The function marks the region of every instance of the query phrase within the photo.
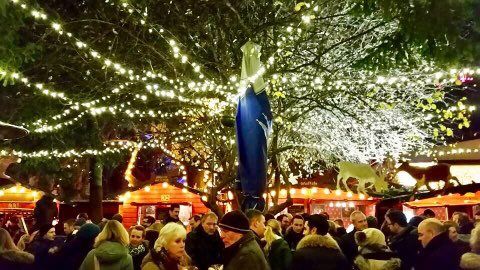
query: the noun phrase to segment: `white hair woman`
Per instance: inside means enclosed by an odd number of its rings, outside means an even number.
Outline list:
[[[121,223],[115,220],[109,220],[95,240],[94,249],[89,252],[80,267],[80,270],[88,270],[92,269],[99,270],[115,269],[128,270],[133,270],[133,266],[132,257],[128,253],[127,245],[129,244],[129,235]]]
[[[158,238],[155,243],[154,248],[144,259],[142,263],[142,270],[176,270],[188,267],[190,263],[190,259],[186,253],[185,248],[186,231],[184,227],[176,223],[167,223],[160,231]]]
[[[476,269],[480,269],[480,223],[477,223],[476,227],[471,231],[471,235],[470,242],[471,252],[467,253],[464,254],[461,258],[460,268],[463,269],[467,270]]]

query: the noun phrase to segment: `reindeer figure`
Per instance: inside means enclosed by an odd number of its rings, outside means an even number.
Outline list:
[[[388,188],[387,183],[384,181],[385,173],[380,172],[380,176],[369,164],[361,164],[343,161],[337,163],[337,167],[339,168],[339,172],[337,178],[337,189],[341,188],[340,187],[340,181],[342,180],[343,184],[348,191],[351,191],[347,185],[347,181],[350,177],[358,180],[358,184],[357,191],[359,192],[366,193],[365,189],[368,184],[370,188],[372,184],[377,192],[384,190]]]
[[[423,185],[425,185],[429,191],[433,191],[429,184],[434,182],[445,181],[444,190],[451,186],[450,180],[455,180],[460,186],[461,184],[457,178],[452,176],[450,172],[450,165],[445,163],[441,163],[428,167],[424,168],[412,166],[408,162],[404,162],[403,164],[396,169],[396,174],[400,171],[405,171],[418,181],[416,185],[415,184],[414,192]]]
[[[6,171],[9,166],[13,163],[19,163],[20,161],[20,159],[16,156],[2,156],[4,157],[0,157],[0,178],[9,180],[11,177],[7,175],[6,176]]]

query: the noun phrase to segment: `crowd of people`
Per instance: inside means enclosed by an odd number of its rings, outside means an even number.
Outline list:
[[[367,217],[360,211],[353,211],[349,217],[353,230],[345,228],[342,219],[330,220],[328,213],[295,215],[283,214],[275,216],[251,209],[244,213],[237,210],[229,212],[220,218],[212,212],[192,216],[186,228],[179,220],[179,205],[172,204],[166,219],[158,220],[151,216],[145,217],[142,222],[127,229],[122,225],[123,217],[118,214],[97,224],[92,223],[85,212],[63,223],[64,236],[56,236],[55,227],[48,223],[37,225],[33,234],[13,235],[6,228],[0,228],[0,269],[56,269],[105,270],[111,269],[140,270],[173,270],[188,269],[209,270],[213,269],[236,270],[302,270],[357,269],[361,270],[392,269],[406,270],[441,269],[449,270],[464,269],[480,269],[480,212],[471,219],[466,213],[455,212],[450,220],[442,221],[436,219],[433,211],[427,209],[422,215],[411,218],[408,223],[404,213],[397,210],[390,210],[386,213],[384,222],[380,226],[374,217]],[[13,237],[18,239],[16,245]]]

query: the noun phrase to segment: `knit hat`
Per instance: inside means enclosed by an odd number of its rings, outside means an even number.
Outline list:
[[[250,231],[249,221],[245,214],[239,210],[235,210],[228,213],[223,216],[219,223],[219,227],[226,230],[242,234],[244,234]]]
[[[78,231],[76,235],[77,238],[85,239],[86,240],[95,238],[100,232],[100,229],[98,225],[91,223],[87,223],[83,225],[82,225]]]
[[[327,234],[329,229],[329,225],[328,221],[324,215],[317,214],[309,215],[306,219],[308,222],[309,229],[316,228],[316,233],[319,235],[325,235]]]
[[[359,231],[355,233],[355,239],[356,243],[360,246],[373,245],[379,245],[386,246],[386,244],[385,235],[379,230],[375,228],[368,228],[361,231]]]

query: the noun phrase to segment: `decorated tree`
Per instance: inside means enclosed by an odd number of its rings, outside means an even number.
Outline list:
[[[241,46],[250,39],[261,46],[264,66],[257,75],[265,78],[274,116],[274,126],[269,149],[270,173],[268,180],[278,188],[282,181],[287,184],[293,166],[307,176],[340,160],[366,162],[393,157],[428,147],[453,135],[453,129],[469,126],[468,116],[473,109],[457,90],[462,88],[462,79],[478,74],[479,70],[462,68],[471,64],[478,54],[475,9],[474,1],[463,1],[461,5],[450,1],[359,1],[355,0],[299,2],[291,1],[135,1],[85,1],[78,3],[52,0],[40,3],[12,0],[1,4],[3,32],[0,72],[4,85],[2,91],[3,119],[26,126],[33,133],[26,139],[15,141],[2,150],[2,155],[15,154],[25,159],[23,169],[33,171],[49,166],[51,173],[66,174],[61,181],[67,187],[73,177],[69,174],[79,162],[85,165],[99,186],[105,165],[116,164],[136,148],[155,149],[173,158],[179,165],[204,175],[189,185],[205,196],[207,205],[215,207],[219,190],[233,188],[237,170],[233,120],[237,99],[251,80],[240,81]],[[145,134],[154,134],[150,140],[142,139]]]

